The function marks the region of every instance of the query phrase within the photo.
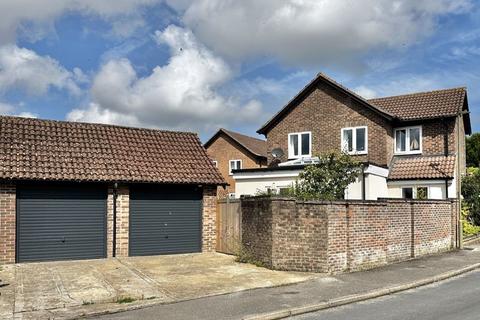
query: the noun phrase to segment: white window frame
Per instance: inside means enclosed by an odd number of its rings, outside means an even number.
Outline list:
[[[394,131],[394,154],[397,155],[403,155],[408,154],[406,155],[415,154],[420,154],[422,153],[423,143],[422,145],[423,135],[422,126],[409,126],[407,127],[395,128]],[[410,129],[419,129],[420,140],[419,143],[419,150],[410,150]],[[396,132],[400,130],[405,130],[406,132],[406,138],[405,136],[406,146],[405,151],[397,151],[396,145],[397,147],[396,136],[397,138]]]
[[[243,164],[241,159],[233,159],[229,160],[229,175],[233,175],[232,170],[232,162],[236,162],[234,163],[240,162],[240,168],[235,168],[235,170],[241,169],[243,168]]]
[[[216,160],[212,160],[212,161],[214,165],[214,166],[218,168],[218,161]]]
[[[287,140],[288,146],[288,159],[299,159],[305,157],[311,157],[312,153],[312,132],[310,131],[306,131],[302,132],[298,132],[290,133],[288,135],[288,142]],[[309,134],[309,154],[307,155],[303,155],[301,154],[302,146],[301,135],[303,134]],[[299,153],[298,155],[294,155],[293,153],[293,149],[290,144],[290,137],[295,135],[298,136],[298,149]]]
[[[401,186],[402,194],[402,199],[403,197],[403,189],[406,188],[411,188],[412,190],[412,200],[416,200],[418,195],[417,192],[418,192],[417,189],[420,188],[426,188],[427,190],[427,200],[430,199],[431,199],[431,194],[430,187],[425,185],[408,185],[404,186]]]
[[[341,131],[341,135],[340,139],[341,143],[341,150],[346,153],[352,155],[363,155],[368,154],[368,127],[366,126],[359,126],[355,127],[350,127],[342,128]],[[364,128],[365,130],[365,150],[363,151],[357,151],[356,144],[357,146],[356,129],[361,129]],[[344,131],[346,131],[347,130],[352,130],[352,144],[353,150],[351,151],[346,150],[343,139],[344,135]]]

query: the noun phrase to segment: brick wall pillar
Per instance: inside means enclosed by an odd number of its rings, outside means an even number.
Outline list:
[[[0,185],[0,264],[8,264],[15,263],[15,256],[16,220],[16,189],[15,185]]]
[[[117,213],[116,230],[117,228],[116,239],[116,257],[124,257],[128,256],[129,238],[129,190],[128,186],[119,186],[117,190],[117,201],[116,205]],[[113,257],[113,186],[108,188],[107,211],[107,257]]]
[[[214,252],[216,247],[216,222],[217,190],[216,186],[205,186],[203,189],[203,201],[202,224],[203,225],[202,232],[202,252]]]

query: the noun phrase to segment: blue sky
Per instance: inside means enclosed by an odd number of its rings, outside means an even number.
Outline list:
[[[395,1],[379,0],[352,1],[348,0],[267,0],[263,1],[203,0],[116,0],[114,8],[108,0],[10,0],[0,2],[0,113],[52,119],[111,123],[124,125],[195,131],[205,140],[220,126],[251,135],[321,70],[328,75],[367,98],[461,86],[467,86],[474,131],[480,131],[480,7],[478,1],[414,0]]]

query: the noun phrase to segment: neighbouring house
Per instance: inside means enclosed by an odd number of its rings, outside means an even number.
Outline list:
[[[197,135],[193,133],[164,131],[97,124],[79,123],[0,116],[0,263],[77,259],[91,259],[118,256],[133,256],[214,251],[216,239],[216,186],[226,184],[220,173],[210,160]]]
[[[219,198],[235,197],[235,182],[232,171],[236,170],[267,167],[267,145],[266,141],[221,128],[204,144],[208,154],[221,173],[228,184],[226,188],[219,185],[217,193]]]
[[[425,198],[436,199],[455,198],[459,196],[461,176],[465,173],[465,134],[471,134],[471,129],[466,88],[456,88],[381,98],[367,100],[326,76],[320,73],[274,116],[256,132],[266,135],[268,166],[263,168],[235,170],[236,196],[253,195],[259,191],[274,190],[281,193],[283,188],[290,187],[306,164],[315,162],[315,155],[330,151],[344,151],[363,163],[363,174],[345,191],[345,198],[375,200],[379,198]]]

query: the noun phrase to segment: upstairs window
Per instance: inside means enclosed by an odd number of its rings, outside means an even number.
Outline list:
[[[289,159],[299,158],[304,157],[311,157],[311,132],[301,132],[299,133],[290,133],[288,136],[288,155]]]
[[[212,160],[213,163],[215,167],[218,167],[218,161],[214,160]]]
[[[401,128],[395,129],[394,133],[395,141],[395,154],[410,154],[421,153],[422,147],[422,128],[419,126],[413,127]]]
[[[232,175],[232,170],[237,170],[242,169],[242,160],[230,160],[229,163],[229,174]]]
[[[342,151],[349,154],[367,154],[368,150],[367,149],[368,142],[367,127],[363,126],[364,127],[359,127],[343,128],[341,131],[342,146],[341,147]]]

